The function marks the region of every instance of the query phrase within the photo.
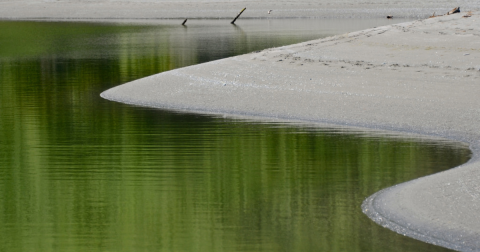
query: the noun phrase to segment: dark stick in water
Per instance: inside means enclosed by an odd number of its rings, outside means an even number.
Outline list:
[[[236,23],[235,22],[239,17],[246,9],[246,8],[242,9],[241,11],[234,19],[231,23],[232,24]]]

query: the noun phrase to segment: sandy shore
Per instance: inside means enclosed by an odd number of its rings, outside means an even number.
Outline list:
[[[466,12],[458,14],[371,29],[263,51],[170,71],[125,84],[102,93],[102,97],[115,101],[146,106],[212,113],[252,116],[334,124],[421,134],[452,139],[469,143],[475,156],[468,163],[456,168],[389,188],[374,194],[363,203],[363,211],[376,222],[397,232],[431,243],[463,251],[480,251],[480,161],[479,157],[480,137],[480,36],[480,12],[474,12],[471,17],[463,17]],[[92,19],[231,18],[243,7],[248,7],[242,18],[268,18],[383,17],[387,15],[426,18],[433,12],[444,13],[454,7],[449,1],[397,1],[375,0],[364,2],[345,0],[335,2],[306,0],[289,1],[189,0],[100,0],[96,1],[76,0],[0,0],[0,19],[59,19],[63,20]],[[480,1],[456,1],[464,10],[480,9]],[[267,14],[268,9],[273,9],[272,15]]]
[[[377,223],[402,234],[442,246],[463,251],[480,251],[480,164],[479,160],[480,130],[480,12],[474,12],[471,17],[464,17],[464,13],[370,29],[284,47],[271,49],[166,72],[119,86],[102,93],[102,98],[137,105],[212,113],[253,116],[328,123],[377,129],[418,133],[431,136],[439,136],[469,143],[475,155],[470,162],[456,168],[389,188],[379,192],[367,199],[362,206],[365,213]]]

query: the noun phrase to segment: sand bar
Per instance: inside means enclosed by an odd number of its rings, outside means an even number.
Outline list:
[[[479,160],[480,132],[480,13],[474,11],[470,17],[463,17],[466,13],[457,14],[370,29],[278,48],[274,48],[239,56],[166,72],[119,86],[102,93],[102,98],[137,105],[211,113],[254,116],[336,124],[423,134],[443,137],[469,143],[475,155],[468,163],[456,168],[389,188],[377,193],[366,200],[362,207],[364,212],[377,223],[405,235],[453,249],[468,251],[480,251],[480,164]]]
[[[463,251],[480,251],[480,161],[479,157],[480,135],[480,12],[473,12],[471,17],[463,17],[467,10],[480,9],[480,1],[457,1],[464,11],[458,14],[365,30],[279,48],[268,49],[263,51],[170,71],[125,84],[102,93],[103,98],[130,104],[211,113],[264,117],[362,127],[443,137],[468,143],[475,155],[468,163],[456,168],[389,188],[374,194],[363,203],[363,211],[376,222],[397,232],[431,243]],[[382,17],[387,15],[427,18],[432,12],[445,13],[453,7],[450,1],[398,1],[376,0],[366,2],[347,0],[333,2],[306,0],[291,1],[187,0],[100,0],[96,1],[78,0],[0,0],[0,19],[45,19],[52,20],[103,19],[232,18],[242,7],[248,7],[242,18],[315,18]],[[267,14],[268,9],[273,9],[272,15]]]

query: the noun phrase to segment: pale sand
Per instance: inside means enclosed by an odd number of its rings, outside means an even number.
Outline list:
[[[480,251],[480,164],[479,160],[480,130],[480,13],[474,12],[471,18],[463,18],[463,13],[395,25],[380,27],[230,58],[170,71],[142,79],[105,91],[101,96],[107,99],[137,105],[213,113],[254,116],[329,123],[378,129],[418,133],[433,136],[439,136],[469,143],[475,156],[468,163],[456,168],[389,188],[377,193],[365,201],[363,209],[368,216],[378,223],[397,232],[431,243],[459,250]]]
[[[122,85],[102,93],[103,98],[138,105],[211,113],[252,116],[327,123],[438,136],[469,143],[475,156],[466,164],[450,170],[395,186],[379,192],[367,199],[362,207],[365,213],[379,224],[403,234],[428,242],[459,250],[480,252],[480,161],[479,157],[480,135],[480,12],[474,12],[472,17],[463,18],[463,13],[396,25],[381,27],[259,52],[170,71]],[[210,0],[182,1],[149,0],[45,1],[0,0],[0,19],[69,19],[168,18],[232,18],[243,6],[248,8],[241,18],[334,17],[378,17],[386,15],[426,17],[433,12],[444,13],[459,4],[463,10],[479,9],[479,1],[450,1],[399,1],[373,0],[368,2],[342,1],[267,1]],[[270,16],[266,12],[269,8],[274,10]]]

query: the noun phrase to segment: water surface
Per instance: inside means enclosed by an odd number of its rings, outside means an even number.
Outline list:
[[[283,123],[256,122],[135,107],[103,100],[98,96],[101,91],[128,81],[175,68],[262,49],[385,24],[387,20],[243,20],[235,27],[220,20],[195,20],[185,28],[171,21],[152,23],[122,23],[0,22],[0,180],[0,251],[443,251],[443,249],[398,235],[375,224],[361,213],[360,205],[365,198],[382,188],[459,165],[469,160],[470,152],[464,145],[421,139],[393,138],[387,135]]]

